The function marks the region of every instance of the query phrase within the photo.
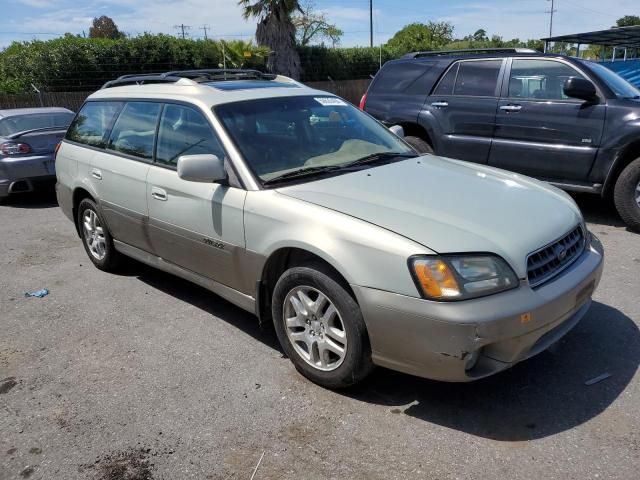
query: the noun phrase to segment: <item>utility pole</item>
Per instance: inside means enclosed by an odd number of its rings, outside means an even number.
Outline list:
[[[203,25],[203,26],[199,28],[204,31],[204,36],[205,42],[208,39],[207,34],[207,30],[211,28],[210,27],[209,25]]]
[[[186,31],[187,30],[188,30],[192,27],[190,26],[182,24],[181,24],[179,25],[175,25],[174,27],[175,29],[180,31],[182,33],[180,33],[183,40],[185,39],[187,34]]]
[[[550,13],[549,33],[549,37],[553,37],[553,17],[555,12],[558,11],[554,8],[555,2],[554,4],[554,0],[548,0],[546,1],[551,1],[551,9],[546,13]]]
[[[369,0],[370,26],[370,47],[373,47],[373,8],[372,4],[373,0]]]

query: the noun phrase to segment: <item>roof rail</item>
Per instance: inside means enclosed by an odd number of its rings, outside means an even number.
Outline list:
[[[248,79],[267,80],[272,80],[276,79],[277,75],[263,73],[257,70],[245,69],[195,69],[191,70],[186,70],[172,71],[163,73],[133,74],[123,75],[114,80],[105,83],[101,89],[118,86],[131,85],[137,85],[157,83],[175,83],[181,80],[190,80],[197,83],[202,82],[232,80]]]
[[[436,56],[461,55],[486,54],[498,54],[521,53],[541,53],[534,49],[526,48],[479,48],[477,49],[465,49],[457,50],[435,51],[426,51],[414,52],[406,54],[401,58],[416,58]]]

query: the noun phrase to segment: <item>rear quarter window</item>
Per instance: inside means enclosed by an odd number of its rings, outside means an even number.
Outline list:
[[[370,89],[371,93],[397,93],[406,91],[426,73],[432,68],[433,64],[414,62],[401,62],[397,63],[390,63],[384,66],[376,78]]]
[[[98,148],[104,148],[106,143],[106,136],[109,128],[112,124],[115,117],[122,107],[122,102],[88,102],[87,101],[71,124],[67,132],[65,139],[74,142]]]

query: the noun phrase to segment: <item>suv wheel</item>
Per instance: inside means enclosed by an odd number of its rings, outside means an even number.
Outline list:
[[[85,250],[89,258],[96,267],[105,271],[114,271],[120,262],[120,255],[114,248],[112,238],[101,213],[95,202],[89,199],[85,199],[80,202],[77,211],[78,213],[77,222]]]
[[[434,152],[433,148],[424,140],[418,137],[411,136],[407,136],[403,139],[408,143],[417,151],[421,154],[425,154],[426,153],[431,154],[435,153]]]
[[[619,214],[630,229],[635,231],[640,232],[640,158],[637,158],[628,165],[621,173],[616,182],[614,192],[614,201]]]
[[[345,388],[363,380],[373,369],[370,347],[366,329],[360,309],[354,299],[344,286],[340,278],[321,264],[313,264],[308,266],[292,268],[283,273],[277,283],[273,294],[272,311],[276,333],[285,352],[300,373],[315,383],[328,388]]]

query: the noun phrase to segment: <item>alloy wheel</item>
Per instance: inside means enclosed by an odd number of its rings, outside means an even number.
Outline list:
[[[343,363],[347,350],[347,339],[346,330],[339,311],[327,296],[315,288],[307,286],[299,286],[292,289],[286,296],[283,309],[286,334],[298,355],[308,364],[321,371],[333,371]]]
[[[98,216],[94,210],[90,209],[86,209],[83,213],[83,232],[85,241],[89,251],[94,258],[99,261],[103,260],[106,255],[106,241],[103,227]]]

